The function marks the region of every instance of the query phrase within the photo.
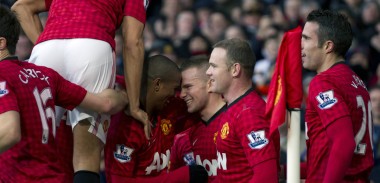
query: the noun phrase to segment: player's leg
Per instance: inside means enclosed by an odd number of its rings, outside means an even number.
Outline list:
[[[79,182],[99,182],[100,180],[99,174],[100,162],[100,154],[103,148],[103,142],[93,134],[88,132],[88,130],[91,126],[91,124],[86,118],[77,124],[73,129],[74,139],[74,153],[73,157],[74,173],[75,171],[74,178],[74,183]]]
[[[69,119],[72,124],[74,137],[74,147],[73,164],[75,173],[74,178],[74,182],[94,182],[94,180],[99,181],[99,174],[101,152],[103,148],[105,141],[109,123],[109,116],[105,115],[100,115],[92,111],[80,108],[75,108],[73,111],[69,112]],[[115,78],[115,64],[112,49],[108,43],[102,41],[90,39],[76,39],[71,42],[68,51],[69,53],[73,53],[71,58],[66,57],[66,67],[71,67],[65,71],[71,71],[67,79],[82,86],[88,91],[96,93],[100,92],[105,89],[113,86]]]

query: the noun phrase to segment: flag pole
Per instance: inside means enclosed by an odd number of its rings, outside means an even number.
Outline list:
[[[287,179],[287,183],[299,183],[300,181],[300,109],[292,109],[290,112],[290,124],[288,124],[287,141],[287,176],[286,174]]]

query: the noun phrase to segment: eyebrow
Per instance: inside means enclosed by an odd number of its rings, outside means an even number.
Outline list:
[[[302,37],[305,38],[310,38],[310,37],[304,34],[302,34]]]
[[[185,83],[187,84],[184,84],[180,87],[185,88],[192,86],[193,85],[189,83]]]
[[[212,66],[216,66],[216,64],[210,62],[209,65]]]

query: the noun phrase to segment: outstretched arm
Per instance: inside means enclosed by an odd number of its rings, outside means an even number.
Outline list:
[[[0,154],[12,147],[14,145],[18,143],[21,139],[20,118],[20,114],[16,111],[10,111],[0,114]]]
[[[128,96],[126,92],[124,91],[118,91],[111,89],[106,89],[99,93],[96,94],[88,92],[83,100],[80,104],[79,106],[85,108],[101,113],[114,114],[124,109],[128,102]]]
[[[141,86],[141,80],[143,67],[144,53],[143,34],[144,24],[136,19],[132,17],[128,16],[124,16],[122,25],[123,41],[123,57],[125,76],[126,87],[128,92],[129,106],[131,116],[138,120],[144,124],[144,129],[146,137],[149,139],[150,133],[150,124],[148,116],[146,112],[140,109],[139,102]]]
[[[19,0],[15,2],[15,3],[11,8],[12,11],[16,13],[18,19],[23,29],[27,36],[32,42],[34,44],[35,44],[37,40],[43,29],[41,21],[39,18],[38,14],[41,12],[47,11],[46,5],[45,4],[45,0]]]

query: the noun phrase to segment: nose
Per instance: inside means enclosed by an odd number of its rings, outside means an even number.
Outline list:
[[[210,65],[206,71],[206,75],[211,76],[211,67]]]
[[[185,98],[186,94],[185,90],[183,89],[181,89],[180,94],[180,98],[183,99]]]

